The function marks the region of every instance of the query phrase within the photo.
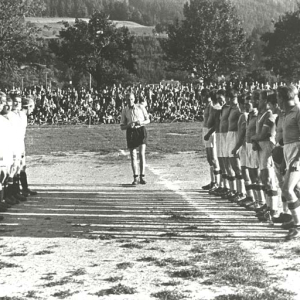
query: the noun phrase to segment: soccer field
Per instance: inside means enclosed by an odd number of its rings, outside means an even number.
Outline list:
[[[97,152],[100,154],[106,154],[114,152],[118,152],[122,149],[126,149],[125,131],[120,131],[120,125],[116,124],[103,125],[97,126],[62,126],[58,127],[54,126],[33,126],[28,128],[26,141],[27,149],[27,155],[38,155],[49,154],[59,152]],[[190,151],[205,151],[202,142],[202,123],[198,122],[192,122],[190,123],[154,123],[147,126],[148,134],[148,143],[147,152],[164,154],[176,153]]]
[[[149,141],[147,152],[146,185],[133,187],[129,156],[126,148],[125,135],[117,125],[44,127],[29,127],[26,138],[28,173],[30,186],[38,191],[37,195],[3,213],[5,219],[0,225],[0,285],[0,299],[68,299],[151,300],[211,299],[220,300],[278,300],[299,299],[299,289],[300,271],[299,242],[282,243],[286,232],[275,226],[271,227],[265,223],[259,223],[253,213],[225,200],[210,195],[200,189],[201,185],[209,182],[208,169],[201,140],[202,123],[174,123],[170,124],[152,124],[148,127]]]

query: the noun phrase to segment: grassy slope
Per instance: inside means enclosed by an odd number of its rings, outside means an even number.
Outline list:
[[[244,1],[236,0],[231,1],[236,5],[239,16],[243,23],[244,29],[250,34],[255,27],[262,27],[266,25],[270,27],[272,19],[276,20],[285,12],[296,8],[297,0],[289,0],[291,1],[283,0],[242,0]],[[62,21],[67,21],[72,24],[76,20],[73,18],[47,18],[29,17],[25,20],[31,22],[42,29],[42,34],[44,38],[52,38],[56,37],[63,26]],[[144,26],[133,22],[121,21],[113,21],[118,26],[116,27],[127,26],[133,34],[140,36],[149,35],[153,35],[152,31],[155,26]],[[187,0],[178,0],[182,2],[182,7]]]
[[[66,21],[70,23],[70,24],[74,24],[76,18],[52,18],[30,17],[26,17],[26,21],[34,24],[42,30],[42,36],[45,38],[54,38],[58,36],[60,30],[64,27],[62,22]],[[152,31],[155,26],[144,26],[134,22],[124,21],[113,21],[117,27],[121,27],[125,26],[128,27],[131,32],[139,36],[144,35],[153,35]],[[84,19],[82,20],[88,21],[88,19]]]

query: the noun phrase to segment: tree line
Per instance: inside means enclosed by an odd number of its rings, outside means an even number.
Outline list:
[[[289,80],[296,79],[300,74],[299,40],[300,16],[300,6],[281,16],[277,21],[273,20],[273,29],[265,33],[258,32],[256,38],[260,43],[261,64],[255,67],[253,53],[255,46],[252,36],[248,35],[239,16],[237,8],[233,3],[226,0],[191,0],[185,4],[182,10],[183,19],[177,19],[166,27],[167,37],[134,37],[127,28],[117,28],[104,10],[95,11],[88,22],[77,18],[74,25],[65,22],[58,39],[48,40],[41,38],[36,27],[29,23],[24,22],[24,15],[40,14],[43,9],[42,0],[23,0],[21,6],[19,0],[1,0],[0,5],[1,18],[0,27],[0,83],[9,85],[13,82],[40,81],[50,84],[71,83],[77,85],[88,85],[92,81],[92,85],[99,86],[120,82],[124,83],[141,82],[156,83],[163,79],[196,80],[202,79],[209,81],[216,79],[219,75],[232,76],[237,79],[246,77],[250,80]],[[130,4],[129,0],[125,4]]]
[[[176,18],[182,18],[182,14],[183,0],[154,0],[150,1],[146,0],[63,0],[45,0],[44,5],[44,9],[42,15],[46,17],[67,17],[88,18],[92,16],[95,11],[102,11],[109,15],[111,20],[127,21],[131,21],[148,26],[163,22],[171,22]]]
[[[78,17],[80,18],[91,17],[94,12],[99,10],[103,11],[109,15],[111,20],[130,21],[136,22],[143,25],[149,25],[154,26],[158,24],[170,24],[176,19],[183,19],[183,7],[187,0],[44,0],[44,9],[42,15],[46,17]],[[288,11],[294,11],[297,7],[297,0],[249,0],[245,1],[235,0],[230,0],[235,6],[243,27],[247,34],[251,34],[253,30],[263,28],[264,32],[268,31],[272,25],[271,20],[277,21],[281,15]]]

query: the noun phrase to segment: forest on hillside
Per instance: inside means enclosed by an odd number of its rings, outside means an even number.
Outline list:
[[[108,14],[111,20],[128,21],[132,21],[144,25],[148,25],[169,24],[175,20],[183,18],[183,7],[187,0],[43,0],[46,4],[43,14],[44,17],[70,17],[87,18],[91,17],[94,11],[103,11]],[[297,9],[297,0],[231,0],[235,6],[243,28],[248,33],[248,37],[252,40],[253,46],[251,54],[252,59],[243,72],[242,76],[248,75],[253,78],[256,78],[267,73],[264,67],[262,49],[263,43],[260,38],[263,33],[272,31],[274,26],[272,21],[276,22],[285,12],[292,11]],[[168,64],[164,59],[164,53],[161,46],[161,41],[166,36],[154,34],[152,35],[135,35],[133,47],[133,53],[136,63],[135,81],[155,83],[159,82],[163,79],[171,79],[184,81],[189,80],[195,80],[189,74],[168,68]],[[53,63],[49,69],[49,75],[53,76],[57,82],[67,82],[72,81],[78,85],[87,83],[89,78],[82,74],[75,73],[68,66],[61,63]],[[39,79],[32,78],[32,82]]]
[[[91,16],[95,10],[101,10],[109,14],[111,20],[130,21],[136,22],[146,26],[155,25],[159,23],[169,23],[178,18],[179,19],[183,18],[183,6],[189,0],[45,0],[45,9],[43,15],[49,17],[77,17],[82,18]],[[236,7],[238,15],[242,22],[245,30],[249,35],[255,30],[268,31],[272,25],[272,20],[278,20],[279,16],[286,12],[297,8],[297,0],[231,0]]]

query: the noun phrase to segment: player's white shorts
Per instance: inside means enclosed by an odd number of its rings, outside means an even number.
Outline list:
[[[208,141],[206,141],[204,140],[204,136],[206,135],[209,130],[208,128],[204,127],[203,128],[202,133],[202,137],[205,148],[211,148],[215,147],[216,142],[215,139],[215,133],[213,133],[210,137]]]
[[[247,163],[247,154],[246,143],[245,143],[240,147],[239,152],[240,164],[242,167],[246,167]]]
[[[259,168],[260,170],[269,169],[274,167],[274,162],[272,156],[272,150],[274,149],[275,145],[270,141],[259,141],[260,150],[258,152]]]
[[[220,137],[220,156],[217,157],[227,157],[227,151],[226,142],[227,136],[227,132],[223,133],[219,133]]]
[[[217,157],[222,157],[222,134],[220,133],[215,133],[216,149],[216,153]]]
[[[284,157],[286,163],[287,169],[288,169],[298,153],[299,153],[300,146],[300,142],[294,142],[296,143],[285,144],[283,149]]]
[[[246,154],[247,152],[246,161],[246,167],[249,168],[255,169],[259,167],[258,156],[258,151],[253,151],[252,148],[252,143],[246,143]]]
[[[232,151],[235,147],[237,143],[238,137],[238,132],[236,131],[229,131],[228,133],[227,131],[226,142],[225,147],[224,147],[226,150],[226,156],[224,157],[233,157],[235,156],[231,153]]]

